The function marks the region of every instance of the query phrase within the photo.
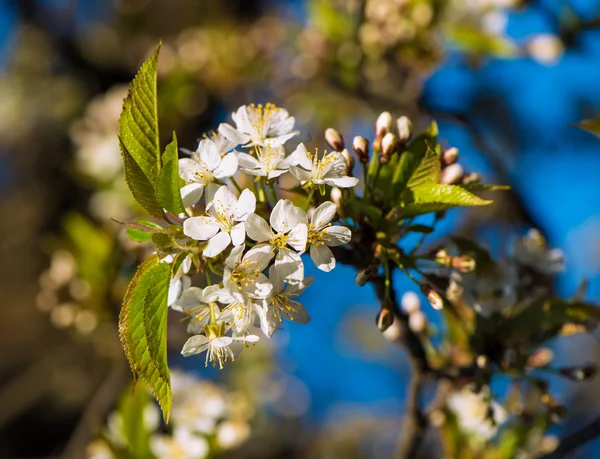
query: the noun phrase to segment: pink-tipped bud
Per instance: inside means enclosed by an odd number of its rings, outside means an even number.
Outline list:
[[[470,272],[474,270],[476,266],[476,262],[473,257],[466,255],[462,255],[464,256],[460,256],[452,257],[451,263],[453,268],[460,272],[465,273]]]
[[[445,184],[455,184],[460,182],[463,176],[463,169],[461,165],[457,163],[450,165],[442,170],[440,178],[440,183]]]
[[[394,317],[392,312],[388,309],[381,309],[376,318],[376,325],[381,332],[385,332],[394,322]]]
[[[443,300],[440,294],[434,289],[427,285],[421,285],[421,290],[423,294],[427,296],[427,298],[431,306],[436,310],[441,310],[443,307]]]
[[[353,157],[348,150],[344,148],[341,152],[342,155],[346,161],[348,169],[347,170],[347,175],[351,175],[353,170],[355,161]]]
[[[412,135],[412,124],[409,118],[405,116],[402,116],[397,119],[398,138],[399,142],[404,143],[410,139]]]
[[[361,136],[355,136],[353,140],[353,149],[361,163],[366,163],[369,161],[368,144],[368,140]]]
[[[409,315],[408,322],[409,327],[415,334],[421,334],[425,332],[427,328],[428,321],[425,315],[422,311],[417,311]]]
[[[376,121],[375,126],[375,130],[376,136],[381,137],[383,136],[391,130],[393,120],[391,114],[386,111],[380,114]]]
[[[325,131],[325,138],[330,147],[337,151],[342,151],[344,148],[344,144],[343,139],[340,133],[336,130],[332,128],[327,128]]]
[[[443,153],[442,158],[444,165],[448,166],[449,165],[454,164],[458,159],[459,150],[455,147],[453,147],[446,149]]]
[[[417,311],[419,311],[421,306],[419,296],[415,292],[411,291],[406,291],[403,295],[401,299],[401,307],[404,312],[409,315]]]
[[[542,368],[547,366],[551,363],[554,358],[554,354],[552,350],[546,347],[537,349],[527,358],[527,366],[537,368]]]

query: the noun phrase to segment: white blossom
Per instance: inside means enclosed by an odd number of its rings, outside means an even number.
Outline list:
[[[256,342],[260,339],[257,335],[235,336],[224,336],[224,324],[221,324],[217,333],[214,327],[205,327],[207,335],[196,335],[189,338],[184,345],[181,354],[186,357],[207,351],[206,360],[206,365],[211,361],[215,366],[218,362],[220,369],[230,359],[235,361],[235,353],[230,346],[236,342]]]
[[[295,119],[289,116],[289,112],[270,103],[265,105],[260,104],[256,105],[241,106],[232,116],[234,122],[236,126],[235,128],[226,123],[222,123],[219,127],[219,132],[232,142],[249,147],[257,145],[262,147],[268,139],[275,146],[284,144],[289,139],[298,133],[294,129]]]
[[[273,289],[273,285],[262,272],[268,265],[272,257],[272,254],[268,247],[255,247],[250,250],[244,255],[243,252],[245,247],[242,245],[232,249],[231,253],[226,259],[223,280],[224,287],[232,292],[236,292],[244,294],[252,298],[262,299],[268,297],[271,293]]]
[[[280,145],[273,145],[271,141],[267,141],[263,147],[257,147],[256,152],[256,158],[246,153],[237,152],[237,155],[240,167],[243,171],[250,175],[261,177],[265,177],[270,180],[276,178],[289,171],[289,167],[297,163],[297,155],[291,154],[286,159],[284,147]]]
[[[283,276],[288,282],[295,283],[301,282],[304,276],[304,267],[300,255],[305,250],[308,237],[307,217],[303,210],[295,206],[288,200],[280,200],[273,209],[270,216],[270,225],[261,217],[255,214],[250,215],[246,222],[246,231],[249,237],[259,243],[255,248],[264,248],[271,259],[276,253],[275,265],[281,272]],[[292,251],[288,246],[294,249]]]
[[[337,208],[333,202],[327,201],[319,206],[314,212],[311,217],[311,221],[308,227],[308,241],[310,244],[310,256],[317,267],[321,270],[328,272],[332,270],[336,264],[335,258],[329,247],[338,246],[350,242],[351,238],[351,232],[347,227],[341,226],[331,226],[331,221],[336,214]]]
[[[218,301],[227,305],[223,310],[219,318],[229,324],[230,324],[235,335],[245,335],[253,325],[257,316],[264,322],[265,316],[260,306],[253,301],[253,299],[236,290],[223,289],[218,292]]]
[[[254,212],[256,204],[256,196],[248,189],[243,190],[238,199],[226,186],[221,186],[216,192],[212,201],[207,205],[207,216],[193,217],[185,220],[183,227],[184,234],[193,239],[202,241],[209,240],[203,252],[204,257],[215,257],[226,249],[231,242],[235,246],[239,246],[245,242],[245,222],[249,215]]]
[[[325,185],[336,186],[340,188],[346,188],[355,186],[358,182],[357,178],[347,176],[348,164],[342,153],[333,151],[320,158],[317,153],[309,153],[304,145],[301,143],[293,154],[298,164],[290,165],[290,171],[300,182],[305,183],[309,182],[316,185]]]
[[[203,289],[196,287],[191,287],[184,291],[175,303],[171,306],[173,310],[179,311],[189,316],[189,322],[187,328],[188,333],[197,334],[201,333],[204,326],[210,321],[211,315],[211,308],[210,303],[216,302],[218,298],[219,286],[209,286]],[[217,305],[212,306],[218,316],[220,311]]]
[[[474,436],[476,440],[486,441],[494,437],[497,431],[497,426],[505,422],[508,416],[506,410],[495,401],[486,401],[485,394],[472,392],[467,386],[459,392],[453,392],[448,398],[447,404],[449,408],[456,415],[459,424],[462,430]],[[491,408],[493,419],[489,415],[489,408]]]
[[[310,320],[310,316],[302,304],[296,301],[291,299],[300,295],[307,287],[311,285],[314,279],[313,277],[305,278],[302,283],[296,284],[286,284],[284,279],[281,275],[279,270],[272,266],[269,271],[269,279],[273,285],[273,294],[263,301],[264,314],[264,318],[261,318],[261,328],[264,334],[270,337],[279,328],[283,318],[302,324],[307,324]]]
[[[185,428],[176,428],[172,435],[155,435],[151,437],[150,442],[151,449],[154,455],[159,458],[182,459],[202,459],[208,456],[210,449],[208,442],[204,437],[195,435],[189,430]]]
[[[514,258],[521,264],[531,267],[542,273],[550,275],[564,271],[564,253],[559,249],[549,249],[545,237],[536,229],[531,229],[525,237],[520,238],[515,241],[513,249]]]
[[[211,139],[204,139],[199,142],[197,150],[193,153],[191,158],[183,158],[179,160],[179,176],[188,184],[181,190],[183,202],[186,207],[193,205],[200,199],[205,186],[217,180],[223,180],[231,177],[238,171],[238,160],[236,155],[232,153],[222,156],[218,147]]]

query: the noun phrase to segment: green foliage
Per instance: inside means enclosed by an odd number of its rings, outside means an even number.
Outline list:
[[[127,223],[127,234],[130,239],[135,242],[146,242],[150,240],[153,233],[165,230],[161,226],[152,222],[144,220],[141,220],[136,223]]]
[[[132,83],[128,94],[123,103],[123,109],[119,120],[120,130],[119,134],[120,144],[124,164],[126,181],[135,199],[152,215],[158,217],[162,216],[162,209],[155,195],[155,190],[158,183],[161,166],[157,108],[157,67],[160,43],[149,59],[142,64]]]
[[[438,130],[436,122],[432,121],[428,129],[413,140],[402,154],[398,165],[396,169],[392,180],[391,195],[393,200],[400,201],[404,191],[413,175],[421,163],[428,150],[437,144],[437,138]]]
[[[180,181],[178,169],[178,148],[175,133],[173,133],[173,141],[167,146],[162,158],[163,167],[159,176],[156,191],[156,195],[161,206],[170,212],[176,214],[185,213],[185,209],[182,202],[179,183]]]
[[[146,423],[145,410],[149,403],[149,395],[143,383],[137,382],[137,390],[133,391],[133,387],[121,396],[118,407],[118,414],[121,418],[122,422],[122,430],[127,446],[127,457],[137,459],[152,457],[149,440],[151,434]]]
[[[161,263],[158,256],[154,255],[145,260],[139,267],[129,286],[123,302],[119,320],[119,330],[120,338],[135,379],[141,378],[149,387],[161,406],[165,422],[168,422],[171,408],[171,392],[169,372],[167,364],[166,330],[167,324],[167,301],[171,270],[170,264]]]

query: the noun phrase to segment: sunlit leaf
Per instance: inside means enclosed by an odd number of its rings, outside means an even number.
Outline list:
[[[147,384],[158,401],[162,409],[165,422],[169,420],[171,405],[171,392],[169,370],[167,364],[166,331],[167,301],[171,272],[170,264],[160,262],[158,256],[154,255],[145,260],[140,266],[130,284],[124,299],[119,319],[119,332],[122,344],[135,378],[140,378]]]
[[[483,206],[491,203],[492,201],[482,199],[458,186],[442,184],[436,184],[434,185],[425,185],[410,189],[411,193],[410,202],[402,209],[404,217],[410,217],[432,212],[437,212],[460,206]]]
[[[173,141],[167,146],[162,158],[163,167],[160,173],[156,189],[156,194],[160,205],[168,211],[177,214],[186,212],[181,198],[180,185],[180,180],[178,166],[178,153],[177,140],[174,132],[173,134]]]

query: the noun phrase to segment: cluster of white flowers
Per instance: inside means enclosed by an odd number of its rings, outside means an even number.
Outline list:
[[[330,248],[350,242],[352,232],[346,227],[332,224],[335,220],[337,208],[332,201],[316,202],[315,189],[323,192],[325,187],[349,188],[359,183],[356,178],[348,176],[349,165],[342,152],[310,153],[301,143],[288,155],[284,143],[296,135],[294,120],[287,111],[271,104],[242,106],[233,114],[234,126],[224,123],[219,126],[219,132],[200,141],[197,150],[179,161],[179,173],[186,185],[180,191],[188,215],[179,215],[183,225],[184,244],[197,250],[192,253],[166,257],[163,261],[177,265],[169,294],[169,305],[189,317],[188,332],[195,334],[185,343],[182,353],[185,357],[207,351],[206,361],[222,367],[244,344],[258,341],[262,335],[269,337],[279,328],[283,317],[301,323],[309,322],[309,316],[302,305],[293,299],[311,284],[312,278],[305,278],[302,255],[307,251],[318,269],[328,272],[335,268],[336,260]],[[287,192],[289,199],[278,199],[276,187],[281,176],[288,173],[301,184],[296,193]],[[206,273],[206,285],[194,287],[188,274],[193,271]],[[243,190],[233,176],[237,177],[246,186]]]
[[[214,450],[225,451],[236,448],[249,438],[251,431],[250,422],[255,409],[243,394],[238,392],[228,392],[210,381],[198,379],[180,371],[171,371],[173,402],[171,420],[172,430],[168,433],[160,432],[160,413],[155,403],[149,400],[144,408],[143,421],[145,429],[150,433],[148,446],[155,458],[203,459],[211,456]],[[123,416],[118,410],[109,415],[103,439],[92,442],[87,449],[87,459],[113,459],[120,456],[118,452],[127,448],[128,440],[125,433]]]
[[[489,263],[473,271],[465,272],[456,271],[451,274],[449,287],[446,292],[448,299],[453,302],[462,301],[473,307],[477,312],[485,317],[508,310],[523,300],[523,292],[531,299],[535,299],[536,295],[542,296],[547,293],[544,278],[558,274],[564,270],[564,253],[559,249],[553,249],[549,248],[543,235],[536,229],[532,229],[524,236],[516,239],[512,251],[512,257],[501,263]]]

